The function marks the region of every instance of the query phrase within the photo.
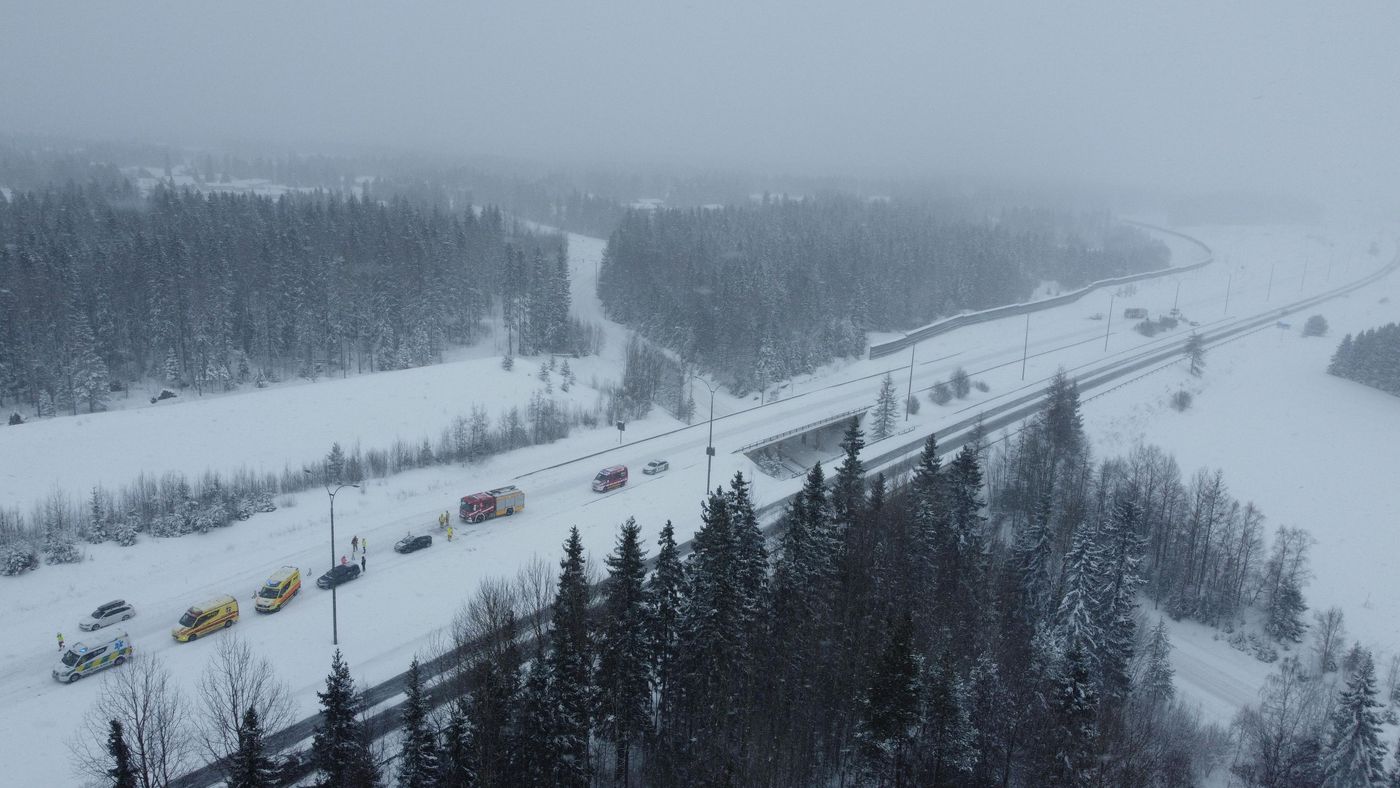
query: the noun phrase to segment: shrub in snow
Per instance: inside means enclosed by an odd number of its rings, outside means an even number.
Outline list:
[[[511,371],[514,365],[514,361],[510,354],[502,357],[501,368],[506,371]]]
[[[24,423],[22,416],[17,412],[12,412],[7,423],[11,426],[22,424]]]
[[[951,401],[952,397],[952,392],[947,382],[939,381],[930,392],[929,398],[934,404],[942,406]]]
[[[120,546],[127,547],[134,545],[137,541],[137,530],[129,519],[123,518],[114,524],[112,530],[112,537]]]
[[[82,561],[84,556],[73,541],[61,541],[45,547],[45,562],[49,564],[59,564],[76,563]]]
[[[158,395],[151,398],[150,401],[152,405],[160,401],[176,397],[179,395],[167,388],[162,390]]]
[[[920,403],[917,397],[912,396],[907,399],[907,410],[910,415],[918,415],[920,408]]]
[[[0,575],[13,576],[38,567],[39,563],[37,552],[30,546],[22,544],[13,544],[0,548]]]
[[[1183,412],[1191,406],[1193,401],[1193,397],[1191,393],[1183,389],[1176,392],[1172,395],[1170,403],[1172,408],[1179,412]]]
[[[1146,337],[1153,337],[1158,331],[1158,326],[1156,322],[1151,320],[1143,320],[1134,325],[1134,330]]]
[[[1324,336],[1327,334],[1329,327],[1325,318],[1320,315],[1312,315],[1306,320],[1302,333],[1303,337]]]
[[[976,390],[982,393],[987,393],[990,389],[989,385],[985,381],[979,380],[973,384]]]
[[[964,369],[958,368],[950,379],[950,383],[954,394],[958,399],[965,399],[969,394],[971,389],[971,385],[969,376]]]

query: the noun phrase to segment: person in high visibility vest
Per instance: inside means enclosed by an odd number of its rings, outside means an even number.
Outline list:
[[[447,526],[447,539],[450,543],[453,539],[453,529],[451,526]]]
[[[61,632],[57,634],[57,641],[58,649],[60,652],[64,650],[64,637]]]
[[[440,527],[441,528],[447,527],[449,520],[448,514],[445,510],[438,518]]]

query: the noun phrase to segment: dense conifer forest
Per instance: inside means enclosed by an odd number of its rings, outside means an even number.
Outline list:
[[[22,402],[39,415],[101,409],[110,391],[126,382],[152,378],[171,386],[222,389],[295,375],[310,377],[422,365],[439,360],[444,347],[475,342],[487,317],[503,316],[512,352],[571,351],[579,332],[570,319],[568,277],[562,239],[525,232],[494,208],[448,212],[418,208],[403,199],[385,203],[318,193],[279,198],[157,189],[148,197],[137,197],[123,181],[119,185],[55,188],[0,197],[0,337],[0,402]]]
[[[763,386],[838,357],[862,353],[867,330],[905,330],[954,313],[1024,300],[1042,279],[1070,288],[1100,278],[1165,267],[1170,256],[1165,246],[1138,230],[1098,217],[1076,220],[1039,212],[1008,213],[998,222],[944,221],[928,209],[916,205],[825,196],[808,200],[771,199],[752,206],[629,213],[611,236],[601,268],[599,294],[610,315],[678,352],[685,359],[727,376],[740,391]]]
[[[1333,356],[1328,369],[1329,373],[1373,387],[1400,397],[1400,324],[1391,323],[1386,325],[1358,333],[1355,337],[1349,334],[1345,336]]]
[[[1098,463],[1091,461],[1080,424],[1076,386],[1060,375],[1033,424],[993,448],[979,435],[946,459],[931,436],[907,483],[891,487],[881,473],[869,482],[859,456],[864,434],[853,421],[843,438],[844,457],[831,475],[816,464],[775,532],[761,531],[747,481],[739,474],[705,501],[689,556],[681,557],[668,522],[655,546],[644,545],[634,521],[622,524],[613,550],[601,561],[584,556],[576,530],[567,539],[557,573],[523,572],[516,581],[488,581],[454,624],[456,642],[477,645],[430,701],[418,673],[411,670],[401,749],[389,751],[383,767],[404,785],[553,786],[832,785],[906,786],[1193,785],[1228,762],[1248,785],[1286,785],[1258,777],[1278,753],[1265,748],[1269,735],[1310,775],[1349,774],[1348,753],[1370,741],[1348,726],[1349,713],[1367,723],[1376,690],[1367,652],[1356,647],[1332,738],[1319,726],[1300,732],[1268,705],[1242,712],[1234,742],[1176,701],[1165,616],[1228,624],[1248,605],[1261,610],[1274,642],[1294,643],[1301,633],[1302,586],[1307,580],[1306,533],[1283,528],[1266,551],[1259,511],[1230,499],[1217,472],[1183,482],[1172,458],[1151,447]],[[1302,681],[1297,659],[1289,657],[1275,682]],[[324,732],[357,710],[327,706]],[[588,564],[600,564],[607,577],[590,586]],[[345,678],[333,671],[327,693]],[[1159,609],[1143,610],[1143,594]]]

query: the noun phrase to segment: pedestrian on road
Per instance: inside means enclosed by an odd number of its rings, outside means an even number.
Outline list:
[[[367,573],[366,557],[361,553],[360,561],[361,565],[362,573]]]
[[[64,638],[61,632],[57,634],[57,641],[58,649],[61,653],[64,649]]]
[[[360,550],[362,555],[367,553],[367,538],[365,538],[360,540]]]
[[[450,543],[453,539],[453,528],[449,525],[447,528],[447,539]]]
[[[348,562],[346,555],[342,555],[340,562],[342,566],[346,565]]]
[[[449,521],[448,515],[445,510],[438,518],[440,528],[446,528]]]
[[[359,539],[357,535],[352,538],[352,556],[356,554],[358,550],[359,544]]]

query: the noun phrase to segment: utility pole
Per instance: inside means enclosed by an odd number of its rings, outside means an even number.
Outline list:
[[[1173,306],[1173,312],[1174,314],[1178,312],[1179,296],[1181,285],[1180,279],[1177,280],[1175,292]]]
[[[706,448],[707,459],[706,496],[710,495],[710,489],[712,462],[715,455],[715,450],[713,446],[713,432],[714,400],[716,388],[707,381],[697,376],[692,375],[692,380],[699,380],[710,390],[710,407],[708,444]]]
[[[1268,283],[1266,290],[1266,302],[1270,301],[1272,285],[1276,263],[1271,265],[1270,273]]]
[[[907,422],[910,417],[910,403],[912,400],[912,384],[915,361],[915,350],[917,346],[917,341],[911,347],[911,359],[909,367],[908,385],[906,397],[905,412],[906,410],[905,421]]]
[[[1109,336],[1111,331],[1115,294],[1111,294],[1110,305],[1107,318],[1104,347],[1104,351],[1107,353],[1109,341]]]
[[[1228,314],[1228,309],[1230,294],[1232,283],[1232,271],[1227,276],[1227,289],[1225,295],[1225,305],[1224,310],[1225,314]]]
[[[1021,381],[1025,380],[1026,365],[1028,353],[1029,330],[1030,322],[1030,313],[1026,313],[1025,338],[1023,346],[1023,360],[1021,372]]]

